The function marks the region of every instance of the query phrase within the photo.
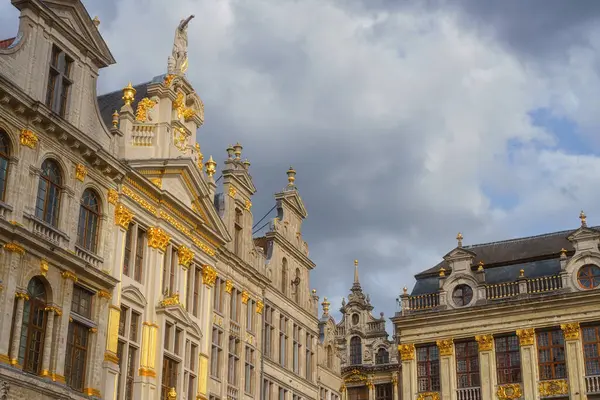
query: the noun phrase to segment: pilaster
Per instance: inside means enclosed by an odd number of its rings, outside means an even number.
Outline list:
[[[74,282],[78,281],[77,278],[72,272],[62,271],[63,282],[62,289],[63,296],[61,305],[63,311],[62,315],[57,318],[57,333],[58,343],[56,352],[51,357],[51,370],[53,382],[54,381],[65,384],[64,367],[64,362],[66,354],[66,349],[69,325]]]
[[[535,332],[534,328],[529,328],[525,329],[520,329],[516,331],[517,335],[519,338],[523,387],[523,399],[539,400],[539,394],[537,389],[538,375],[538,363],[536,351],[535,336]]]
[[[55,309],[58,316],[60,313],[55,307],[49,306],[45,308],[47,321],[46,324],[46,328],[44,342],[44,346],[42,356],[42,363],[40,375],[44,377],[50,377],[50,360],[52,351],[53,337],[53,331],[55,315]]]
[[[565,343],[565,351],[569,388],[570,399],[575,400],[587,400],[585,380],[584,381],[585,372],[585,365],[583,349],[581,339],[579,322],[563,324],[560,326],[564,333]]]
[[[2,262],[5,266],[4,273],[1,277],[3,281],[0,288],[0,303],[2,306],[2,311],[0,315],[0,362],[6,363],[10,362],[9,356],[11,345],[10,341],[11,333],[11,329],[17,320],[16,315],[13,315],[15,301],[16,301],[15,295],[17,288],[17,280],[22,263],[23,255],[20,251],[12,251],[23,247],[13,247],[5,245],[2,250]],[[20,332],[20,330],[14,332]]]
[[[481,387],[481,397],[484,399],[491,399],[495,398],[495,393],[497,381],[495,355],[494,340],[493,335],[478,335],[474,337],[478,343]]]
[[[398,347],[402,364],[402,400],[413,400],[418,391],[417,378],[417,372],[415,354],[415,348],[414,344],[400,344]]]
[[[24,306],[25,301],[29,300],[29,297],[27,293],[23,291],[17,291],[15,294],[15,298],[17,303],[14,321],[14,333],[12,339],[10,351],[10,364],[14,366],[18,366],[18,353],[21,334],[22,323]]]
[[[448,339],[438,340],[436,343],[439,349],[440,359],[440,374],[441,396],[441,400],[456,400],[456,392],[457,388],[456,379],[456,369],[454,353],[454,347],[453,338]]]
[[[394,372],[393,374],[392,372],[392,378],[391,380],[393,392],[393,400],[399,400],[398,381],[398,373]]]

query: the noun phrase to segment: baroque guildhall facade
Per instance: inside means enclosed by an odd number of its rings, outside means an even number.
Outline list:
[[[465,246],[460,232],[457,237],[458,246],[448,253],[439,264],[416,275],[416,283],[410,295],[406,288],[400,297],[402,309],[392,318],[399,343],[398,348],[402,366],[402,400],[418,399],[422,400],[561,399],[582,400],[600,399],[600,228],[587,226],[584,212],[580,214],[581,226],[577,229],[491,243]]]
[[[329,313],[330,304],[325,297],[322,304],[323,312],[320,323],[320,334],[327,339],[324,342],[327,359],[333,358],[336,353],[340,355],[343,381],[342,386],[342,392],[343,400],[399,400],[399,367],[396,347],[393,341],[388,340],[388,335],[385,328],[386,321],[382,312],[379,318],[375,318],[372,314],[373,307],[370,302],[369,295],[364,294],[359,280],[358,261],[354,260],[354,280],[347,302],[342,298],[341,319],[338,324]]]
[[[327,340],[319,337],[318,296],[308,288],[313,264],[300,229],[307,213],[295,183],[295,172],[290,166],[287,185],[274,196],[278,213],[264,237],[253,238],[252,197],[256,190],[249,172],[251,163],[242,159],[242,145],[230,146],[219,174],[212,156],[206,160],[195,137],[204,120],[204,105],[186,75],[188,17],[177,26],[172,54],[168,59],[167,73],[139,85],[127,84],[123,90],[96,97],[98,70],[116,63],[98,30],[100,20],[92,20],[79,0],[12,0],[21,13],[17,37],[0,41],[0,399],[141,399],[264,400],[339,399],[341,385],[338,356],[326,353]]]

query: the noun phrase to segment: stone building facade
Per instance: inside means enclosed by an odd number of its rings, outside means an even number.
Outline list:
[[[327,338],[331,336],[330,341],[325,341],[326,353],[330,359],[335,354],[339,354],[343,379],[342,394],[342,400],[399,400],[399,366],[394,342],[389,340],[385,327],[386,321],[382,312],[379,318],[372,316],[373,307],[370,302],[369,294],[365,295],[360,284],[358,270],[358,261],[355,259],[354,272],[354,280],[347,302],[343,298],[340,310],[342,316],[340,322],[336,323],[334,319],[329,313],[330,305],[326,298],[322,304],[323,308],[323,314],[321,318],[321,334]]]
[[[414,290],[409,294],[406,288],[401,296],[402,311],[393,318],[397,335],[402,366],[402,399],[451,399],[455,400],[524,399],[598,399],[600,394],[600,230],[596,227],[588,227],[582,211],[581,226],[577,229],[478,245],[464,246],[462,234],[457,235],[458,244],[439,264],[417,275]]]
[[[231,146],[219,172],[212,156],[206,161],[196,140],[196,131],[204,122],[204,104],[185,75],[187,68],[187,18],[176,27],[173,51],[167,63],[167,73],[137,85],[128,84],[122,90],[97,97],[96,84],[99,69],[116,63],[98,30],[99,20],[91,18],[79,0],[27,0],[12,2],[21,11],[18,35],[0,42],[0,340],[0,399],[230,399],[296,400],[339,397],[340,371],[325,364],[323,343],[319,342],[318,296],[310,288],[310,273],[314,266],[301,232],[307,213],[295,183],[295,170],[287,170],[288,182],[274,197],[277,213],[264,237],[253,238],[252,196],[255,192],[249,162],[242,159],[242,145]]]

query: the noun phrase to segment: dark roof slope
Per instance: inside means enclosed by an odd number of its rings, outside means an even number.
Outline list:
[[[123,94],[122,89],[120,90],[101,95],[97,99],[100,112],[105,125],[110,128],[112,125],[112,115],[115,110],[120,110],[124,103],[122,99]],[[135,99],[131,106],[135,112],[138,102],[145,97],[147,97],[147,87],[150,82],[146,82],[133,86],[136,91]]]
[[[551,258],[559,255],[561,249],[563,248],[570,252],[574,251],[573,245],[567,238],[574,230],[563,231],[527,237],[482,244],[479,244],[462,247],[476,254],[474,262],[483,261],[486,267],[497,265],[508,265],[521,263],[538,259]],[[442,261],[435,266],[420,273],[415,276],[417,279],[438,273],[440,268],[444,267],[447,271],[449,268],[446,261]],[[600,227],[591,227],[590,229],[598,230]]]

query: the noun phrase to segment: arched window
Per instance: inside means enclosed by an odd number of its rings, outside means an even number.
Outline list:
[[[27,288],[29,299],[25,301],[24,305],[21,332],[20,344],[18,354],[18,358],[19,364],[23,366],[23,371],[32,373],[39,374],[42,362],[42,357],[43,347],[46,325],[46,316],[45,312],[46,302],[46,293],[44,284],[39,278],[35,277],[30,280]]]
[[[287,294],[287,288],[288,274],[287,259],[283,257],[282,264],[281,285],[281,291],[284,295]]]
[[[59,209],[60,205],[61,187],[62,182],[60,169],[57,163],[53,160],[48,159],[43,162],[39,182],[36,205],[35,216],[43,221],[56,227],[58,224]]]
[[[389,363],[389,354],[387,350],[383,348],[381,348],[377,351],[376,356],[376,364],[385,364]]]
[[[329,368],[333,368],[333,350],[331,345],[330,345],[328,346],[327,347],[327,367]]]
[[[6,187],[7,183],[8,171],[8,164],[10,153],[10,142],[7,134],[2,130],[0,130],[0,200],[5,202]]]
[[[350,363],[353,365],[357,365],[362,364],[362,345],[360,337],[356,336],[355,336],[351,338],[350,343]]]
[[[100,202],[99,197],[96,192],[90,189],[85,189],[81,200],[78,227],[78,231],[77,244],[82,247],[90,251],[95,252],[97,251],[97,242],[100,213]]]

